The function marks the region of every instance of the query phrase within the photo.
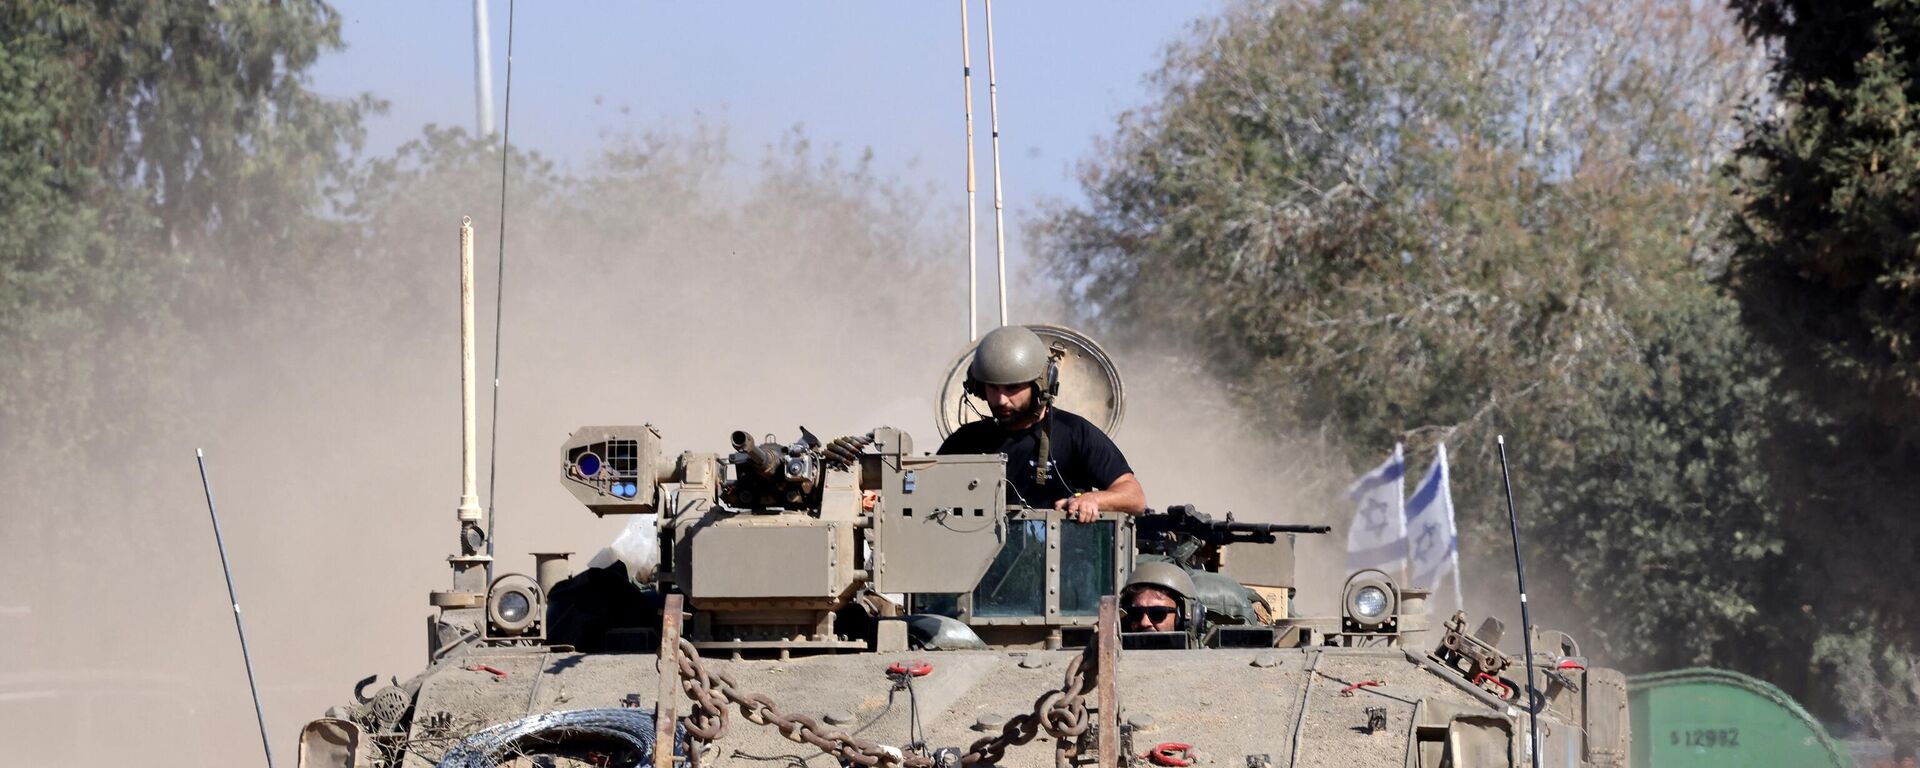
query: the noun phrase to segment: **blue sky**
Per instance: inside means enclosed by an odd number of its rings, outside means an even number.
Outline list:
[[[512,126],[513,143],[577,166],[594,157],[605,134],[684,128],[700,118],[727,127],[735,155],[749,159],[797,125],[817,144],[836,145],[849,157],[869,147],[881,172],[906,180],[954,188],[954,211],[964,211],[964,142],[959,3],[862,1],[799,3],[524,2],[515,9]],[[1096,137],[1110,134],[1116,114],[1150,99],[1142,78],[1157,67],[1165,45],[1183,35],[1195,18],[1217,12],[1220,2],[1008,2],[994,7],[1006,200],[1010,223],[1042,197],[1078,199],[1072,169],[1090,155]],[[348,49],[323,58],[313,71],[315,88],[325,94],[372,93],[391,102],[390,111],[370,124],[370,153],[386,153],[430,123],[475,126],[471,4],[468,0],[336,0]],[[983,227],[992,221],[985,36],[981,0],[969,0],[975,77],[975,120]],[[508,2],[494,0],[490,6],[496,125],[505,106]]]

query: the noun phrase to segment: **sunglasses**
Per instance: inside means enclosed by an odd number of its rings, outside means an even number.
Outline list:
[[[1173,607],[1159,606],[1129,606],[1124,609],[1127,619],[1131,621],[1137,621],[1143,617],[1150,623],[1158,624],[1177,614],[1178,609]]]

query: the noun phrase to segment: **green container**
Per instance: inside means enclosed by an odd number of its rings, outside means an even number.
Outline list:
[[[1845,768],[1851,765],[1841,748],[1801,706],[1777,688],[1761,680],[1730,671],[1698,668],[1636,676],[1629,679],[1629,701],[1633,740],[1631,764],[1634,768],[1785,767],[1831,766]]]

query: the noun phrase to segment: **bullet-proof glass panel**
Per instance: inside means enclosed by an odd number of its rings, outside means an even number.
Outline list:
[[[934,614],[956,618],[960,616],[959,602],[960,594],[940,594],[931,593],[909,595],[909,614]]]
[[[980,617],[1043,616],[1045,611],[1047,528],[1045,520],[1017,520],[1010,523],[1007,541],[973,593],[972,615]]]
[[[1100,597],[1114,594],[1115,523],[1103,521],[1091,524],[1061,523],[1061,574],[1060,613],[1066,616],[1097,616]]]

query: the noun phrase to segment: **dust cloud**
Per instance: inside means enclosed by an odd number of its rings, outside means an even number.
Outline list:
[[[965,344],[963,230],[927,190],[904,188],[802,144],[773,148],[759,167],[742,169],[709,141],[614,148],[603,163],[510,210],[497,457],[487,455],[498,179],[479,172],[420,178],[381,219],[381,244],[357,280],[295,309],[306,321],[264,334],[238,317],[208,340],[214,363],[175,403],[185,428],[97,449],[92,467],[43,467],[49,489],[5,502],[0,541],[0,738],[18,764],[241,765],[261,762],[251,703],[193,451],[205,448],[276,761],[290,766],[300,725],[350,698],[352,683],[368,674],[405,679],[423,666],[429,591],[448,585],[460,481],[456,237],[460,215],[473,215],[479,243],[481,494],[492,465],[500,572],[532,572],[531,551],[573,551],[578,565],[612,540],[625,521],[597,518],[573,502],[557,481],[557,447],[578,425],[654,423],[671,450],[717,450],[734,428],[792,439],[801,425],[826,438],[890,424],[911,431],[923,451],[937,444],[934,400],[946,365]],[[1113,347],[1131,388],[1127,420],[1119,436],[1156,507],[1183,501],[1248,520],[1323,521],[1323,461],[1242,427],[1223,392],[1168,357]],[[1302,574],[1338,570],[1338,545],[1303,546]],[[1052,289],[1028,283],[1014,292],[1032,302]],[[7,465],[28,468],[35,457],[9,452]],[[69,483],[92,485],[88,494],[62,494]]]
[[[1236,521],[1335,525],[1334,534],[1296,536],[1296,607],[1309,614],[1326,615],[1338,609],[1340,585],[1345,576],[1344,516],[1339,498],[1350,475],[1340,451],[1309,436],[1273,434],[1257,429],[1225,386],[1205,373],[1196,362],[1175,353],[1109,347],[1124,378],[1128,397],[1126,415],[1116,439],[1142,480],[1151,507],[1162,508],[1172,504],[1191,504],[1218,520],[1231,513]]]

